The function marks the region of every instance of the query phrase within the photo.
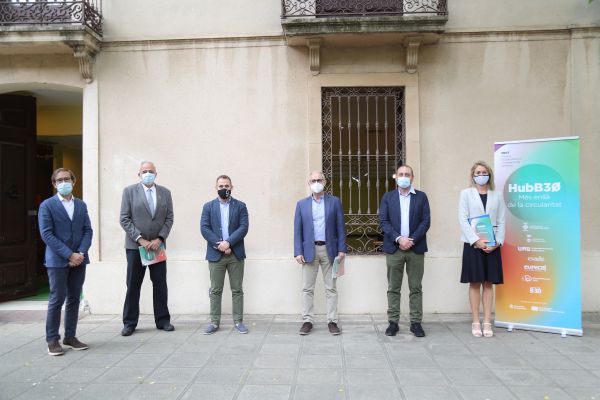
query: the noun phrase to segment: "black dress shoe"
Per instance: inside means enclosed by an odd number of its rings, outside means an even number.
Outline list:
[[[121,334],[123,336],[131,336],[133,333],[135,329],[134,327],[126,326],[122,329]]]
[[[389,321],[389,325],[385,332],[385,335],[388,336],[395,336],[399,330],[399,328],[398,323],[397,323],[393,321]]]
[[[168,323],[166,323],[166,324],[159,328],[157,328],[168,332],[176,330],[172,324]]]
[[[424,337],[425,335],[425,333],[420,323],[411,323],[410,330],[416,337]]]

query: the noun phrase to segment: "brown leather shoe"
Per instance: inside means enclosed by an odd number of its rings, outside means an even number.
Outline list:
[[[340,335],[341,333],[341,331],[336,322],[329,322],[328,324],[328,328],[331,335]]]
[[[48,347],[48,354],[54,356],[59,356],[64,354],[64,351],[62,347],[59,342],[60,341],[54,340],[56,341],[49,342],[47,343]]]
[[[312,329],[313,328],[313,324],[310,322],[304,322],[299,332],[300,335],[308,335]]]
[[[76,351],[89,349],[88,348],[88,346],[84,343],[80,342],[76,337],[71,337],[73,338],[66,338],[63,340],[63,344],[65,347],[69,347]]]

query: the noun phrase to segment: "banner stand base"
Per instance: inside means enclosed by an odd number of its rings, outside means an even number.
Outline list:
[[[554,327],[533,325],[527,324],[518,324],[510,322],[500,321],[495,321],[494,324],[496,327],[507,328],[507,332],[512,332],[516,329],[527,330],[550,333],[554,333],[559,334],[566,339],[567,335],[578,336],[583,336],[583,332],[582,329],[570,329]]]

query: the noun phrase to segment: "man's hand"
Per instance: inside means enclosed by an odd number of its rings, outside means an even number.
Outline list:
[[[72,254],[69,258],[69,266],[71,267],[75,267],[80,265],[84,260],[84,256],[78,253],[72,253]]]
[[[151,247],[152,242],[147,240],[143,238],[141,238],[138,240],[138,244],[144,247],[147,251],[151,250],[150,245]]]
[[[221,242],[217,242],[217,249],[220,251],[225,253],[227,249],[231,248],[230,247],[230,243],[227,241],[219,241]]]
[[[226,255],[231,254],[232,251],[231,248],[229,248],[225,250],[224,253]]]
[[[149,249],[154,251],[158,250],[162,242],[160,238],[156,238],[149,242]]]
[[[295,259],[298,263],[302,265],[303,264],[306,262],[303,255],[299,255],[295,257]]]
[[[342,252],[338,252],[337,258],[338,257],[340,261],[342,261],[346,254],[347,253]]]
[[[401,236],[398,241],[399,246],[401,250],[405,251],[409,249],[414,245],[413,240],[413,239],[406,237]]]

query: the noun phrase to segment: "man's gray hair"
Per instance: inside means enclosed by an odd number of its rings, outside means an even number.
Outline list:
[[[309,180],[313,174],[319,174],[323,180],[324,179],[325,179],[324,173],[322,171],[318,170],[315,170],[311,171],[308,175]]]
[[[156,169],[156,164],[154,162],[147,160],[142,160],[140,164],[140,169],[144,164],[148,163],[152,164]]]

